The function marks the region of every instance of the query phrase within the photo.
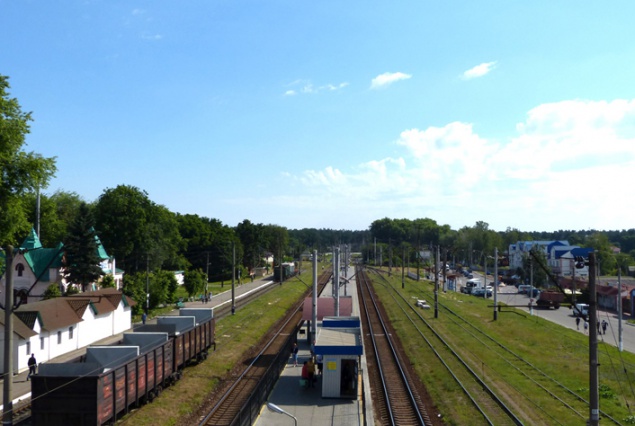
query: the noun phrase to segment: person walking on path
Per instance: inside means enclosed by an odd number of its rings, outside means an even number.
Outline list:
[[[147,318],[147,314],[144,312],[142,315],[142,324],[145,325],[146,323]]]
[[[580,317],[576,317],[576,321],[575,319],[576,323],[577,329],[579,332],[580,328]]]
[[[30,380],[31,376],[36,374],[37,362],[34,353],[32,353],[31,356],[28,361],[29,372],[27,376],[27,381]]]
[[[587,334],[588,334],[588,323],[585,319],[584,324],[584,333]]]
[[[601,334],[605,335],[606,333],[607,328],[608,326],[608,322],[605,320],[603,320],[601,325],[602,327],[602,331],[603,333]]]
[[[294,367],[297,367],[298,355],[299,349],[296,342],[295,344],[294,342],[292,349],[292,354],[294,365]]]

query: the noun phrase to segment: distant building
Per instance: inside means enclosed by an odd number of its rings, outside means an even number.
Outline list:
[[[131,328],[131,309],[135,302],[128,298],[119,290],[112,288],[106,288],[102,290],[87,292],[67,297],[62,297],[20,305],[13,313],[13,326],[14,332],[13,371],[19,372],[27,369],[28,359],[33,352],[39,364],[64,354],[87,346],[97,341],[123,332]],[[0,370],[3,370],[4,344],[4,328],[0,326]],[[4,325],[4,312],[0,312],[0,324]]]
[[[579,270],[576,266],[575,258],[579,256],[586,258],[593,249],[589,248],[582,248],[570,245],[565,239],[560,241],[519,241],[509,246],[509,264],[510,268],[514,269],[523,267],[524,259],[530,255],[529,252],[533,249],[538,250],[543,253],[547,261],[547,265],[551,270],[554,275],[564,277],[571,277],[574,273],[576,277],[584,278],[588,277],[588,266],[584,265]]]
[[[64,246],[61,242],[54,248],[44,248],[41,243],[35,231],[32,229],[30,234],[15,251],[11,267],[13,271],[13,284],[15,300],[23,304],[41,301],[45,291],[52,284],[57,284],[63,294],[69,285],[64,278],[63,267]],[[105,275],[112,275],[117,289],[121,289],[123,282],[123,271],[116,268],[115,258],[108,255],[99,238],[95,236],[97,244],[97,251],[100,261],[100,266]],[[0,291],[4,291],[6,283],[6,274],[3,274],[0,280]],[[100,284],[97,282],[92,284],[92,290],[96,290]]]

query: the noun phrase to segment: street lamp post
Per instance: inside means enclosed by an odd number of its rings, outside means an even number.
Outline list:
[[[273,403],[267,403],[267,408],[271,411],[279,414],[283,414],[293,418],[295,426],[297,426],[297,418],[292,415]]]

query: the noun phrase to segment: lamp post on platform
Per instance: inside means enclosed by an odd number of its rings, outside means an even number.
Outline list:
[[[267,408],[271,411],[279,414],[283,414],[293,418],[295,426],[297,426],[297,418],[292,415],[273,403],[267,403]]]

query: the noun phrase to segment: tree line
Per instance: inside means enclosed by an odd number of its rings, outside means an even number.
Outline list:
[[[206,281],[230,280],[233,272],[243,277],[255,267],[265,266],[264,259],[269,253],[278,261],[295,260],[308,251],[315,249],[322,254],[337,245],[347,244],[353,252],[361,252],[364,261],[377,264],[380,250],[382,263],[398,265],[407,262],[418,262],[422,251],[439,247],[447,259],[458,259],[470,265],[486,261],[496,246],[502,254],[511,243],[526,240],[568,240],[571,244],[596,248],[605,273],[610,274],[635,263],[635,229],[616,231],[591,231],[525,232],[509,228],[502,232],[491,230],[486,222],[480,222],[454,230],[431,219],[377,219],[365,230],[341,230],[308,228],[293,230],[278,224],[252,223],[248,218],[232,228],[219,220],[199,215],[175,213],[151,200],[144,190],[125,184],[105,189],[96,201],[87,202],[74,192],[58,191],[50,195],[37,194],[47,186],[57,170],[55,157],[46,158],[37,153],[24,151],[32,114],[23,112],[17,100],[10,97],[8,78],[0,74],[0,245],[20,243],[39,222],[39,237],[44,247],[54,247],[63,241],[66,251],[67,279],[85,290],[88,284],[100,278],[102,272],[93,267],[99,260],[89,252],[94,253],[98,238],[109,254],[116,259],[118,267],[125,271],[124,289],[143,306],[145,302],[145,287],[151,277],[151,305],[171,302],[176,288],[173,271],[185,271],[186,285],[191,295],[201,292]],[[238,266],[236,271],[231,267],[235,251]],[[4,257],[0,255],[0,271],[4,272]],[[621,253],[616,254],[612,247],[621,247]],[[110,281],[106,278],[102,285],[108,285]]]

